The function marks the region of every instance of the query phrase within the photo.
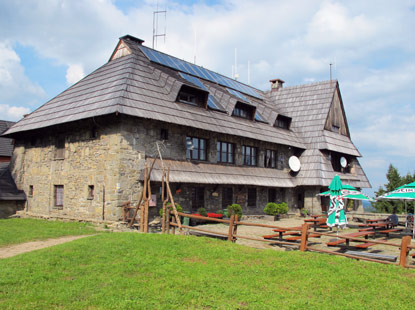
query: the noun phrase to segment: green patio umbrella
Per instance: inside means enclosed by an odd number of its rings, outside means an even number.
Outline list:
[[[404,200],[405,206],[405,214],[406,212],[406,201],[415,201],[415,182],[412,182],[399,187],[392,191],[384,194],[376,198],[378,200],[384,199],[385,200]],[[413,225],[413,229],[412,236],[413,240],[415,237],[415,225]]]
[[[374,199],[373,199],[359,191],[354,187],[350,185],[346,184],[342,186],[342,190],[341,190],[343,198],[346,199],[359,200],[363,200],[374,201]],[[330,190],[317,194],[317,196],[330,196]]]
[[[344,210],[344,203],[342,193],[342,189],[343,187],[339,176],[336,175],[329,186],[330,192],[330,206],[328,211],[327,224],[330,227],[337,226],[339,227],[347,225],[347,221]]]

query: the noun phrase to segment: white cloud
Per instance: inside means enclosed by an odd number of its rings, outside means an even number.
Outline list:
[[[82,65],[76,64],[70,64],[68,68],[66,73],[66,77],[67,83],[71,85],[77,82],[85,76]]]
[[[21,119],[24,115],[30,113],[30,109],[26,107],[21,107],[11,106],[4,104],[0,104],[0,111],[1,119],[4,120],[16,121]]]
[[[0,102],[3,103],[12,101],[15,102],[20,101],[20,104],[30,103],[32,97],[41,98],[45,97],[45,92],[41,86],[29,80],[26,76],[23,67],[20,62],[20,58],[8,43],[0,41]]]

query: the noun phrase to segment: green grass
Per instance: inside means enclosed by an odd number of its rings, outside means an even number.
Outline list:
[[[17,218],[15,219],[0,219],[0,247],[8,245],[38,240],[44,240],[50,238],[56,238],[71,235],[80,235],[97,233],[91,224],[75,222],[50,221],[37,219],[21,219]]]
[[[217,240],[196,237],[129,233],[102,234],[6,259],[0,260],[0,309],[240,309],[414,309],[415,271],[393,266],[362,262],[329,255],[296,251],[282,252],[255,249]]]

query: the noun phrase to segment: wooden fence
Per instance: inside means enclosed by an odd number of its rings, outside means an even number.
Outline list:
[[[172,217],[168,211],[168,216],[164,217],[166,221],[164,233],[170,233],[170,229],[174,235],[176,227],[197,231],[210,235],[216,235],[226,239],[231,242],[234,242],[238,239],[244,239],[275,244],[288,245],[298,247],[300,251],[310,251],[342,256],[355,259],[387,264],[398,265],[405,268],[415,268],[415,265],[409,265],[408,256],[410,251],[415,249],[415,245],[411,245],[411,236],[406,236],[402,237],[400,244],[384,241],[371,240],[370,242],[374,244],[380,244],[388,246],[400,248],[399,262],[392,262],[374,258],[365,257],[315,248],[308,245],[309,235],[318,236],[335,236],[334,232],[328,233],[309,231],[310,225],[306,223],[301,226],[301,230],[272,225],[239,221],[237,215],[232,215],[230,219],[219,219],[177,212],[179,216],[201,220],[221,223],[229,225],[228,233],[218,232],[202,228],[185,225],[176,222],[176,217]],[[238,234],[237,229],[240,225],[278,229],[283,229],[289,231],[299,231],[301,235],[300,243],[281,240],[269,240],[261,238],[249,236],[245,236]],[[342,239],[346,239],[354,241],[368,242],[363,238],[341,236]],[[182,234],[185,231],[181,230]]]

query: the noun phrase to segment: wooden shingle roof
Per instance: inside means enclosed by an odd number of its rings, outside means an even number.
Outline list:
[[[361,156],[351,140],[347,129],[347,135],[337,133],[324,129],[336,94],[340,93],[337,81],[328,81],[283,88],[267,92],[255,89],[259,96],[244,95],[268,123],[253,121],[231,116],[238,98],[229,92],[224,85],[210,80],[200,79],[201,83],[224,109],[227,113],[176,102],[179,91],[183,85],[193,86],[175,69],[150,60],[143,51],[143,41],[130,36],[126,36],[121,38],[108,63],[104,65],[12,126],[5,134],[11,136],[15,134],[102,115],[117,113],[191,127],[218,133],[232,135],[294,147],[304,152],[300,158],[302,166],[297,176],[292,178],[292,185],[318,185],[327,186],[335,172],[321,151],[326,150],[353,156]],[[349,184],[358,187],[371,187],[357,160],[356,174]],[[293,119],[289,130],[273,127],[275,120],[280,114]],[[256,173],[265,173],[255,168]],[[352,177],[348,173],[345,177]],[[340,96],[340,104],[343,109]]]

